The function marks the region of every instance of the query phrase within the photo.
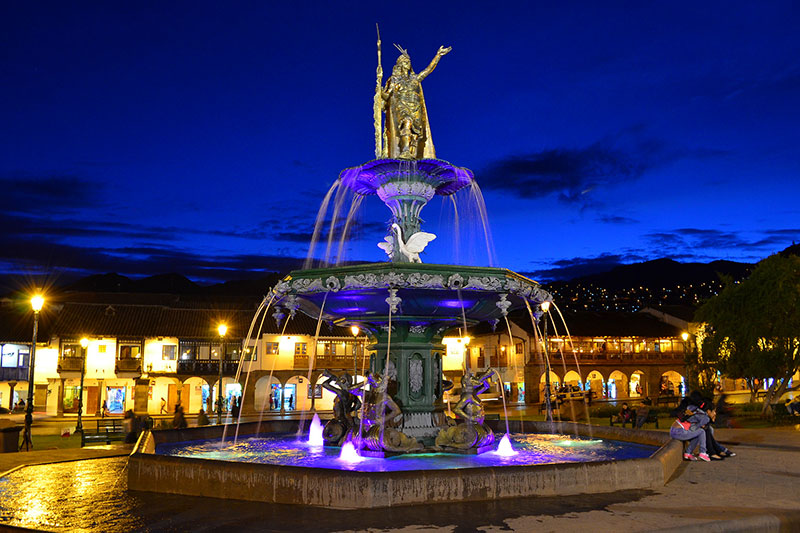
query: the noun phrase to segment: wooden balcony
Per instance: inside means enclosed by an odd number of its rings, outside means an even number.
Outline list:
[[[352,369],[354,365],[354,356],[350,355],[329,355],[325,356],[316,356],[313,368],[329,368]],[[309,357],[306,355],[295,355],[293,368],[297,370],[308,370],[309,366]],[[362,367],[364,360],[363,356],[356,356],[358,367]]]
[[[206,375],[219,374],[219,360],[213,360],[190,359],[186,360],[177,360],[177,374]],[[223,363],[223,375],[230,376],[235,375],[238,368],[239,362],[232,360],[225,360]]]
[[[80,372],[82,368],[83,364],[83,359],[78,357],[68,357],[59,359],[57,368],[58,372]]]
[[[28,366],[22,367],[0,367],[0,381],[27,381],[28,373]]]
[[[574,362],[576,357],[579,363],[620,364],[628,364],[640,361],[662,362],[667,361],[671,363],[683,361],[684,357],[684,351],[649,351],[636,353],[630,352],[578,352],[576,353],[565,351],[563,357],[567,363]],[[560,361],[562,358],[562,353],[557,351],[550,352],[550,361]],[[536,353],[531,353],[531,360],[535,361],[538,356]]]
[[[142,359],[117,359],[115,366],[115,373],[137,373],[141,374],[142,370]]]

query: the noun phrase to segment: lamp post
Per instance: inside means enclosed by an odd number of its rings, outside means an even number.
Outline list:
[[[225,352],[225,343],[224,338],[228,328],[225,324],[219,324],[217,329],[220,337],[221,346],[220,347],[220,352],[218,389],[217,412],[218,423],[222,424],[223,409],[222,405],[223,397],[222,383],[223,377],[223,364]]]
[[[80,432],[83,436],[82,415],[83,406],[84,380],[86,364],[87,349],[89,342],[88,338],[83,337],[80,341],[82,351],[81,362],[80,389],[78,403],[78,417],[75,431]]]
[[[354,362],[354,384],[357,376],[357,338],[360,332],[360,328],[356,325],[351,325],[350,330],[354,338],[353,354]]]
[[[43,307],[44,298],[38,294],[31,298],[31,306],[34,312],[34,320],[32,340],[30,355],[28,365],[28,393],[25,420],[25,424],[22,447],[28,452],[32,447],[31,431],[33,418],[34,388],[35,358],[36,345],[37,341],[39,313]]]
[[[552,413],[551,398],[550,369],[549,357],[548,338],[548,314],[550,305],[550,301],[545,301],[540,305],[544,313],[543,316],[544,320],[543,337],[545,357],[546,376],[545,377],[545,396],[546,416],[549,422],[553,421]]]

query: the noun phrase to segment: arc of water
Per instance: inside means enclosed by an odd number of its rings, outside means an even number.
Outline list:
[[[539,357],[539,368],[542,373],[549,371],[549,365],[545,363],[545,359],[544,358],[548,356],[542,348],[542,336],[540,332],[534,315],[529,302],[526,298],[525,302],[531,321],[533,330],[536,349],[536,352]],[[552,417],[548,416],[549,420],[551,424],[550,431],[554,433],[554,427]],[[536,383],[537,389],[541,383]],[[549,393],[549,391],[545,391],[545,395]]]
[[[551,312],[547,312],[545,315],[545,320],[549,319],[553,329],[553,333],[557,338],[559,335],[558,329]],[[569,402],[572,416],[573,428],[574,434],[578,435],[577,426],[577,418],[575,415],[575,409],[573,402]],[[563,348],[559,346],[559,352],[561,356],[562,370],[566,379],[567,370],[566,363],[563,353]],[[586,412],[588,419],[588,406]],[[579,380],[581,378],[579,373]],[[565,385],[565,381],[564,383],[561,385]],[[560,411],[559,413],[559,419],[560,417]]]
[[[565,328],[566,336],[572,349],[572,354],[575,361],[577,371],[581,385],[582,390],[584,382],[580,365],[576,351],[574,349],[574,345],[565,318],[557,305],[553,302],[550,303],[557,311]],[[584,395],[584,403],[587,421],[590,421],[589,410],[589,399],[587,395]],[[562,345],[559,349],[562,360],[565,366],[565,360]],[[553,317],[551,315],[551,322],[553,325],[554,331],[557,336],[557,328]],[[590,438],[593,432],[591,423],[588,423],[589,426]]]
[[[310,385],[311,381],[311,376],[317,354],[318,340],[325,306],[327,298],[331,291],[326,291],[321,304],[319,317],[317,323],[314,340],[313,351],[313,357],[309,357],[309,366],[307,376],[307,380]],[[298,437],[302,435],[304,431],[305,423],[307,419],[307,413],[305,409],[302,409],[300,422],[298,426],[297,435]]]
[[[457,295],[459,300],[462,318],[464,337],[468,336],[467,325],[462,295],[460,287],[457,287]],[[464,365],[464,370],[466,374],[470,368],[469,362],[470,358],[469,350],[467,347],[465,350]]]
[[[498,369],[492,369],[494,374],[497,376],[500,385],[501,391],[501,395],[503,403],[506,431],[506,435],[510,434],[506,403],[505,395],[503,392],[503,383],[502,378],[497,370]],[[522,418],[520,418],[520,422],[522,422]],[[522,427],[522,424],[519,426]]]
[[[240,360],[235,378],[236,382],[240,382],[239,381],[243,367],[245,352],[249,346],[255,319],[258,315],[256,314],[251,324],[247,337],[243,341],[243,345],[240,354]],[[256,344],[253,350],[257,350],[258,339],[260,339],[263,326],[265,320],[268,315],[268,309],[274,299],[273,295],[262,316],[256,335],[254,339]],[[238,437],[242,413],[240,408],[237,418],[234,440],[234,445],[238,441]],[[244,399],[248,383],[249,383],[250,371],[248,370],[242,392],[242,399]]]
[[[458,265],[458,260],[460,256],[460,237],[459,216],[457,204],[455,195],[450,195],[450,198],[452,205],[454,213],[454,231],[453,250],[454,262]]]
[[[349,194],[350,189],[346,187],[341,187],[337,192],[334,199],[334,203],[328,235],[326,248],[323,260],[325,264],[331,264],[331,251],[333,244],[336,227],[341,209],[344,203],[345,197]]]
[[[264,413],[267,403],[269,397],[271,396],[272,392],[270,388],[272,384],[271,380],[273,376],[278,357],[273,357],[270,371],[267,384],[267,388],[268,394],[264,396],[260,410],[259,421],[259,430],[263,419]],[[289,322],[293,318],[289,314],[284,322],[281,332],[280,337],[284,336],[287,327]]]
[[[513,366],[515,379],[518,379],[518,370],[516,349],[514,345],[513,338],[507,314],[504,317],[509,337],[509,352],[510,354],[513,348]],[[508,415],[506,407],[504,384],[498,372],[498,378],[500,379],[501,393],[503,398],[504,414],[506,420],[507,434],[508,432]],[[520,422],[522,422],[522,413],[520,413]]]
[[[392,326],[393,308],[391,304],[389,304],[388,326],[387,341],[387,346],[386,357],[384,367],[384,374],[383,378],[386,385],[382,394],[382,404],[385,406],[389,389],[388,384],[388,371],[390,359],[391,340],[392,332]],[[380,442],[383,443],[384,439],[386,407],[382,408],[382,414],[380,422]],[[391,297],[391,291],[390,293],[390,299]]]
[[[355,195],[350,207],[339,243],[337,251],[335,264],[340,264],[343,260],[343,252],[345,243],[349,237],[349,233],[352,221],[359,209],[364,198],[364,195]]]
[[[249,338],[252,333],[252,329],[260,311],[264,310],[264,317],[267,314],[269,307],[274,299],[274,292],[269,292],[271,293],[263,298],[252,321],[246,337],[243,342],[249,343]],[[240,354],[240,359],[235,376],[235,380],[238,382],[240,375],[244,354],[243,349]],[[222,436],[220,443],[221,447],[224,443],[227,432],[227,425],[226,424],[223,429]],[[221,352],[220,355],[220,364],[223,364],[225,354]],[[222,378],[218,384],[218,387],[222,388]],[[269,297],[269,302],[267,303],[265,309],[265,303]],[[237,433],[238,431],[238,423],[237,425]]]
[[[314,253],[328,208],[331,199],[334,193],[341,184],[341,179],[336,179],[326,194],[321,204],[316,218],[311,240],[309,246],[309,250],[305,261],[302,268],[306,269],[311,268],[314,262]]]
[[[488,262],[490,266],[494,266],[496,262],[495,252],[488,220],[488,216],[484,199],[480,188],[475,180],[472,180],[470,187],[470,191],[476,203],[484,234],[484,238],[487,250]]]

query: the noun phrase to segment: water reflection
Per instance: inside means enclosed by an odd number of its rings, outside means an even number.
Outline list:
[[[456,469],[514,465],[525,466],[541,464],[616,460],[648,457],[656,451],[657,447],[620,442],[578,438],[561,435],[550,435],[512,434],[511,439],[514,452],[505,454],[491,452],[480,455],[434,454],[412,454],[384,459],[364,457],[357,461],[343,461],[345,449],[312,447],[292,435],[245,439],[221,446],[219,440],[157,445],[158,454],[208,459],[363,471],[367,472],[421,470],[426,469]]]

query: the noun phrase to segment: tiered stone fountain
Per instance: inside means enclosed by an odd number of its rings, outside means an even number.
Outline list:
[[[493,449],[493,428],[486,424],[478,395],[491,378],[491,371],[476,375],[465,360],[460,402],[453,410],[457,418],[445,417],[443,395],[450,384],[442,378],[443,334],[460,326],[465,331],[479,322],[501,320],[510,311],[528,306],[535,310],[552,297],[535,282],[511,271],[497,268],[422,264],[420,254],[436,236],[422,231],[420,212],[435,195],[451,195],[473,183],[473,172],[436,159],[420,83],[451,49],[442,47],[425,71],[413,73],[408,55],[403,49],[388,81],[382,85],[380,68],[375,100],[376,132],[376,159],[343,171],[338,179],[358,195],[377,195],[391,210],[390,233],[379,245],[391,259],[383,263],[293,271],[273,289],[269,297],[279,315],[293,316],[299,311],[315,319],[357,325],[368,331],[372,339],[368,393],[351,377],[327,375],[326,387],[338,394],[334,418],[325,425],[325,443],[335,447],[351,440],[362,455],[381,456],[427,452],[475,454]],[[362,471],[347,465],[340,470],[204,459],[158,454],[157,445],[175,448],[174,443],[223,436],[226,430],[222,426],[150,433],[144,434],[129,462],[129,487],[133,489],[343,508],[374,507],[451,501],[470,501],[547,494],[572,494],[663,485],[680,462],[680,447],[670,443],[648,459],[577,464],[465,463],[460,470],[413,469],[397,472],[380,463]],[[244,424],[237,429],[239,436],[264,436],[297,428],[290,422]],[[556,426],[517,422],[512,426],[517,432],[560,432]],[[666,435],[650,432],[635,432],[638,443],[662,445],[670,441]],[[595,437],[629,438],[632,434],[617,428],[593,431]],[[591,434],[591,428],[570,424],[573,434]],[[394,461],[405,457],[365,461]]]

